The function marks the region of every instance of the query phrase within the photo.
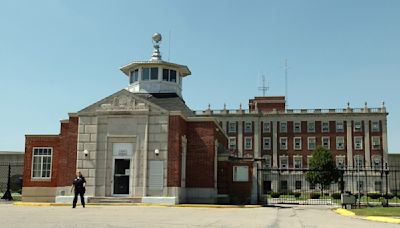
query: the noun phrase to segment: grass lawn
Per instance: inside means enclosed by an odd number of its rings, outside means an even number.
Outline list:
[[[356,215],[365,216],[385,216],[396,217],[400,217],[400,207],[368,207],[370,208],[352,209],[350,210],[356,214]]]

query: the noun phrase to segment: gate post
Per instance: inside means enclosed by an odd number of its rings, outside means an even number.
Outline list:
[[[2,198],[1,199],[9,200],[13,200],[13,198],[11,194],[10,188],[11,176],[11,166],[9,162],[8,171],[8,176],[7,185],[7,189]]]

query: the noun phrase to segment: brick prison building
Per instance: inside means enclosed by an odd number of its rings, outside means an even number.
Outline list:
[[[154,49],[150,61],[134,61],[120,68],[130,82],[127,87],[75,113],[70,113],[68,120],[61,120],[61,133],[54,135],[26,135],[25,150],[25,163],[23,185],[23,201],[36,201],[60,202],[72,200],[69,191],[76,169],[80,170],[87,179],[86,194],[89,202],[134,202],[174,204],[178,203],[257,202],[263,194],[275,187],[287,189],[293,187],[263,176],[263,168],[299,169],[305,168],[317,145],[322,145],[331,151],[338,166],[355,167],[381,167],[387,160],[387,113],[385,107],[353,109],[349,106],[343,109],[290,110],[285,108],[285,97],[256,97],[249,101],[249,109],[217,110],[192,111],[185,103],[181,93],[183,79],[191,74],[189,67],[162,60],[159,48],[160,34],[154,34]],[[303,188],[302,184],[296,183],[295,188]]]

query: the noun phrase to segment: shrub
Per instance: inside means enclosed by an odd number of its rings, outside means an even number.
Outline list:
[[[320,193],[311,193],[310,196],[311,199],[319,199],[320,197]]]
[[[281,194],[278,192],[271,192],[271,194],[270,194],[272,198],[279,198]]]
[[[385,194],[384,197],[386,199],[393,199],[394,197],[394,195],[389,193],[390,194]]]
[[[289,192],[288,195],[295,195],[295,193],[293,192]]]
[[[369,193],[366,195],[372,199],[379,199],[382,195],[379,193]]]
[[[337,199],[341,199],[341,193],[332,193],[331,195],[332,199],[339,200]]]
[[[358,199],[359,193],[354,193],[355,198]],[[360,193],[360,198],[361,198],[365,195],[363,193]]]
[[[295,198],[299,198],[301,195],[301,193],[299,192],[295,192],[297,193],[294,193]]]

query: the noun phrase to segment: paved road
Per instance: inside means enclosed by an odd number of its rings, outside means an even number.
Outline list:
[[[321,227],[325,228],[334,227],[364,228],[371,227],[399,227],[398,225],[372,222],[354,218],[344,217],[336,214],[326,207],[318,206],[297,206],[285,208],[196,208],[162,207],[116,206],[90,206],[84,209],[80,208],[72,209],[68,207],[37,207],[19,206],[0,204],[0,228],[68,228],[72,227],[93,228],[114,227],[118,228],[139,227],[228,227],[274,227],[291,228],[304,227],[308,228]]]

